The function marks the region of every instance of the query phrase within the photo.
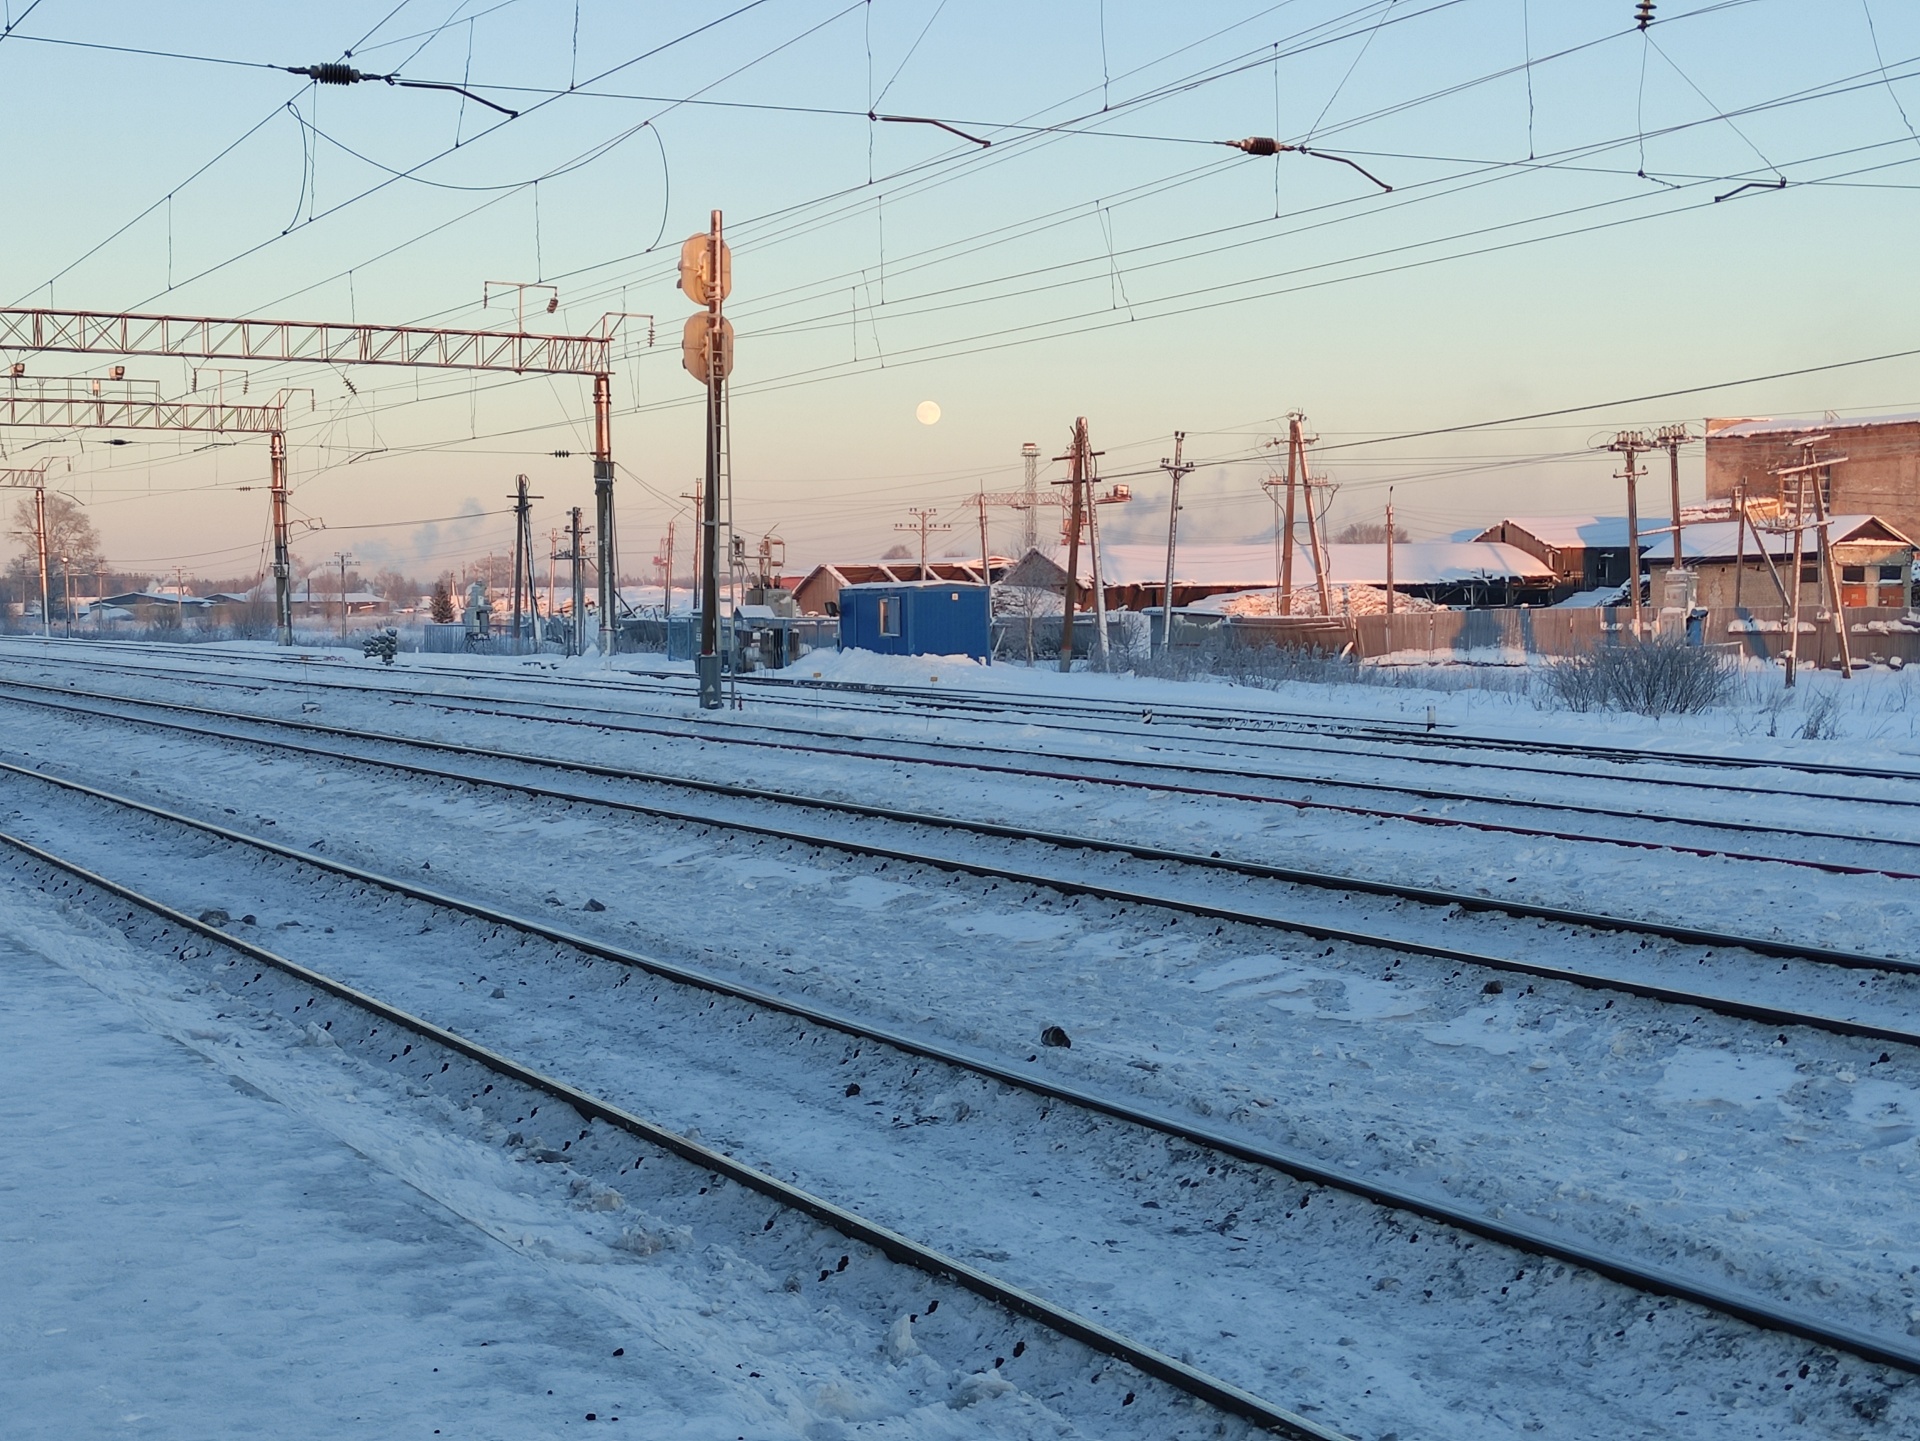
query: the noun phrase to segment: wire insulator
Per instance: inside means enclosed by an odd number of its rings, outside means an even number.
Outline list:
[[[1645,32],[1654,21],[1655,0],[1637,0],[1636,13],[1636,22],[1638,30]]]
[[[1235,141],[1219,142],[1233,148],[1237,148],[1252,156],[1275,156],[1283,149],[1292,148],[1282,146],[1272,137],[1250,137],[1245,139]]]
[[[319,83],[342,86],[377,77],[369,76],[346,64],[337,62],[327,62],[303,67],[283,67],[290,73],[306,76]]]

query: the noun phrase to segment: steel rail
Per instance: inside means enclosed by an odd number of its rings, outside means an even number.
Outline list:
[[[1534,746],[1548,746],[1550,754],[1587,755],[1618,764],[1643,764],[1647,766],[1728,766],[1795,771],[1920,783],[1920,771],[1883,771],[1879,769],[1847,768],[1786,760],[1756,760],[1694,754],[1659,756],[1612,746],[1575,746],[1563,743],[1531,743],[1527,741],[1501,741],[1492,737],[1448,737],[1414,734],[1409,720],[1407,732],[1376,729],[1395,722],[1316,715],[1311,720],[1327,721],[1327,725],[1302,725],[1294,715],[1260,719],[1260,735],[1252,735],[1244,724],[1238,728],[1238,742],[1272,750],[1294,750],[1316,754],[1377,758],[1377,752],[1326,744],[1307,744],[1275,739],[1275,733],[1327,739],[1369,739],[1386,747],[1417,739],[1422,746],[1445,748],[1503,748],[1524,754]],[[557,677],[465,668],[436,668],[436,673],[521,685],[552,685],[558,681],[571,688],[630,696],[640,693],[679,695],[686,689],[680,685],[645,685],[645,679],[679,680],[680,674],[669,672],[615,672],[630,680],[618,684],[584,675]],[[1059,702],[1049,697],[994,697],[989,693],[955,693],[983,697],[983,704],[956,704],[944,707],[958,712],[992,714],[1054,710],[1072,718],[1135,718],[1143,708],[1116,703],[1110,712],[1077,711],[1070,707],[1080,702]],[[1458,769],[1496,769],[1522,775],[1592,779],[1590,771],[1530,766],[1455,756],[1408,756],[1388,752],[1388,758],[1416,766],[1441,766]],[[946,698],[907,687],[885,687],[859,681],[803,681],[786,677],[754,677],[742,675],[741,684],[792,689],[835,687],[874,697],[923,697],[928,705]],[[1755,787],[1669,775],[1634,775],[1622,778],[1635,783],[1689,791],[1713,791],[1775,799],[1783,793],[1772,787]],[[1920,809],[1920,799],[1897,796],[1849,796],[1826,791],[1794,791],[1788,793],[1823,802],[1849,802]],[[826,700],[785,696],[773,697],[777,704],[824,710],[846,710]],[[1028,719],[1029,725],[1044,725],[1076,735],[1092,735],[1086,726]],[[241,656],[235,660],[259,660],[283,665],[296,663],[296,656]],[[55,645],[92,645],[108,650],[109,642],[67,641],[54,636]],[[179,672],[124,666],[133,672],[179,677]],[[913,714],[905,708],[866,708],[870,714]],[[339,688],[343,681],[326,681],[303,676],[304,684]],[[181,645],[167,649],[168,654],[188,654],[191,648]],[[347,664],[345,656],[323,656],[324,662]],[[1157,716],[1170,716],[1169,708],[1147,708]],[[1213,737],[1192,737],[1196,741],[1209,744]],[[267,683],[267,677],[257,677],[258,683]],[[61,658],[61,664],[79,664]]]
[[[551,1096],[576,1110],[585,1119],[602,1121],[650,1145],[750,1189],[927,1275],[950,1281],[999,1306],[1140,1371],[1218,1409],[1298,1441],[1350,1441],[1342,1433],[1330,1429],[909,1237],[522,1063],[358,989],[198,919],[21,838],[0,831],[0,842],[35,860],[142,909],[170,924],[209,940],[480,1064],[491,1072]],[[1920,1357],[1909,1363],[1920,1372]]]
[[[1920,975],[1920,961],[1544,904],[1070,834],[645,771],[580,760],[565,760],[422,738],[377,735],[311,721],[241,715],[182,703],[140,699],[120,702],[131,706],[173,711],[367,744],[383,745],[592,776],[1017,842],[1030,842],[1340,892],[1357,893],[1637,935],[1863,970]],[[1818,1017],[1610,977],[1202,902],[1155,895],[1089,880],[1036,879],[1030,871],[900,848],[854,838],[795,832],[792,828],[689,811],[633,799],[585,793],[436,767],[38,698],[24,699],[0,694],[0,699],[83,715],[420,775],[424,778],[516,790],[523,793],[915,864],[1113,901],[1149,905],[1330,940],[1468,964],[1696,1006],[1767,1024],[1813,1025],[1847,1035],[1908,1043],[1907,1033],[1838,1018]]]
[[[948,1047],[823,1007],[800,1001],[442,892],[69,780],[9,765],[2,769],[250,849],[656,976],[945,1065],[1051,1100],[1068,1104],[1388,1208],[1409,1213],[1527,1253],[1562,1261],[1645,1293],[1669,1296],[1755,1326],[1854,1353],[1865,1359],[1920,1375],[1920,1351],[1863,1331],[1795,1314],[1754,1295],[1656,1269],[1627,1256],[1574,1242],[1326,1165],[1304,1155],[1266,1146],[1060,1081],[1020,1071],[986,1057]],[[215,940],[265,960],[271,953],[46,852],[32,843],[0,831],[0,842],[79,875]],[[700,1165],[741,1164],[664,1129],[665,1144]],[[786,1185],[742,1166],[744,1184]],[[962,1264],[933,1252],[942,1266]],[[808,1196],[837,1215],[851,1214]],[[456,1035],[458,1045],[484,1049]]]
[[[1606,844],[1746,862],[1780,864],[1836,874],[1881,875],[1900,880],[1920,880],[1920,873],[1802,856],[1733,851],[1718,847],[1586,831],[1563,831],[1469,818],[1355,806],[1308,798],[913,754],[882,754],[841,745],[814,744],[825,732],[756,722],[734,722],[705,731],[690,730],[668,718],[627,711],[615,718],[602,709],[567,701],[470,694],[402,695],[390,687],[344,679],[326,679],[303,684],[422,707],[639,735],[849,758],[885,764],[916,765],[1261,804],[1585,844]],[[1610,807],[1579,802],[1473,793],[1420,784],[1234,769],[1189,761],[1067,755],[968,741],[899,738],[895,743],[923,749],[1096,765],[1135,771],[1160,771],[1416,797],[1420,799],[1565,814],[1803,840],[1920,851],[1920,840]],[[182,684],[258,692],[271,686],[267,679],[185,677],[171,670],[111,665],[89,667]],[[141,702],[141,698],[0,677],[0,685],[110,701]],[[1819,794],[1817,799],[1871,805],[1884,803],[1873,797],[1835,797]],[[760,729],[780,739],[756,739],[737,732]]]

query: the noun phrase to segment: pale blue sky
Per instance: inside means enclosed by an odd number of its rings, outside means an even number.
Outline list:
[[[125,4],[11,0],[0,63],[11,127],[6,303],[477,325],[510,323],[510,308],[479,309],[483,281],[554,281],[568,328],[585,329],[605,310],[653,311],[670,343],[688,306],[671,282],[676,241],[723,207],[736,245],[735,485],[740,529],[778,527],[796,558],[877,553],[912,504],[950,508],[957,544],[975,544],[963,497],[1016,484],[1023,439],[1058,454],[1075,414],[1087,414],[1108,475],[1150,467],[1187,430],[1194,536],[1253,535],[1267,520],[1260,445],[1297,406],[1325,441],[1338,521],[1377,516],[1387,482],[1416,536],[1513,514],[1618,509],[1608,460],[1580,453],[1603,428],[1717,415],[1920,408],[1920,365],[1909,360],[1462,435],[1339,450],[1344,442],[1820,364],[1914,346],[1913,188],[1920,178],[1920,9],[1890,0],[1663,0],[1646,38],[1632,28],[1632,0],[1294,0],[1288,4],[784,0],[664,6],[565,0],[417,0],[299,6]],[[363,369],[294,373],[262,367],[248,386],[312,385],[315,409],[294,439],[299,508],[340,528],[499,508],[518,470],[534,477],[541,531],[591,495],[581,383]],[[227,573],[254,565],[263,528],[264,446],[166,438],[112,450],[66,442],[29,452],[74,457],[65,484],[89,504],[114,559]],[[646,353],[643,321],[616,383],[622,558],[639,570],[700,463],[700,396],[668,343]],[[505,522],[336,532],[301,546],[432,570],[506,543]],[[267,67],[335,59],[366,35],[356,65],[471,86],[525,115],[513,121],[448,93],[374,85],[319,89]],[[1395,190],[1326,159],[1255,159],[1200,142],[1268,133],[1348,154]],[[1134,503],[1104,520],[1110,539],[1164,533],[1163,485],[1140,475]],[[943,118],[995,142],[985,150],[929,126],[868,122],[869,111]],[[48,44],[35,36],[253,62],[223,65]],[[128,371],[185,390],[185,366],[134,361]],[[35,357],[35,374],[86,374],[88,357]],[[1784,174],[1788,189],[1713,197]],[[923,399],[944,407],[938,426],[914,420]]]

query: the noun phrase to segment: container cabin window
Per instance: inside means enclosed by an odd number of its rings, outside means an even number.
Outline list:
[[[883,597],[878,600],[879,630],[883,637],[896,637],[901,634],[900,619],[900,603],[897,598]]]
[[[1883,583],[1898,583],[1904,579],[1904,568],[1898,564],[1881,564],[1879,568],[1879,580]]]

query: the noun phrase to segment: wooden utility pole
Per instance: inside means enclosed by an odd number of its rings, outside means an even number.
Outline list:
[[[1655,447],[1655,440],[1638,431],[1621,431],[1603,448],[1624,456],[1624,469],[1615,475],[1625,480],[1627,488],[1628,530],[1627,554],[1634,637],[1640,639],[1643,633],[1643,611],[1640,587],[1640,561],[1637,507],[1637,480],[1645,471],[1636,467],[1636,455]]]
[[[1655,436],[1656,443],[1668,453],[1670,465],[1672,536],[1672,569],[1678,572],[1683,566],[1682,528],[1678,448],[1691,442],[1692,438],[1686,425],[1662,426]]]
[[[919,561],[918,580],[925,581],[929,578],[927,556],[928,535],[932,531],[951,531],[951,524],[933,524],[933,517],[938,514],[937,508],[912,507],[906,512],[915,519],[906,523],[895,523],[895,531],[917,532],[919,540]]]
[[[1316,585],[1321,617],[1330,617],[1330,584],[1327,572],[1329,567],[1325,551],[1322,545],[1313,493],[1314,481],[1308,473],[1303,440],[1301,447],[1301,470],[1304,499],[1307,513],[1308,537],[1316,572]]]
[[[1392,497],[1392,487],[1389,488],[1385,512],[1385,613],[1390,618],[1394,615],[1396,594],[1394,586],[1395,530]],[[1389,626],[1388,646],[1391,650],[1391,635]]]
[[[666,560],[663,597],[663,617],[671,617],[671,605],[674,586],[674,563],[677,519],[670,518],[666,539],[665,556]]]
[[[1178,516],[1180,509],[1180,487],[1182,478],[1194,469],[1194,465],[1182,463],[1184,432],[1175,431],[1173,456],[1170,461],[1164,458],[1160,465],[1168,473],[1171,482],[1165,579],[1162,600],[1163,619],[1162,634],[1162,650],[1170,650],[1173,609]]]
[[[1097,667],[1103,671],[1109,669],[1109,648],[1108,623],[1098,526],[1099,499],[1094,492],[1095,471],[1089,451],[1084,484],[1088,499],[1086,514],[1095,632],[1094,657]]]
[[[1071,672],[1074,622],[1079,602],[1077,576],[1080,531],[1083,523],[1084,484],[1087,459],[1087,423],[1085,417],[1078,417],[1075,422],[1069,455],[1056,458],[1070,461],[1069,477],[1064,483],[1070,487],[1067,566],[1063,590],[1063,609],[1059,667],[1062,673]]]
[[[1804,516],[1806,486],[1812,484],[1817,576],[1835,629],[1843,678],[1852,678],[1850,648],[1838,575],[1833,563],[1829,519],[1819,473],[1848,459],[1844,455],[1815,460],[1813,448],[1830,438],[1822,434],[1794,442],[1804,456],[1801,464],[1772,471],[1783,480],[1791,476],[1795,483],[1796,514],[1794,572],[1795,582],[1793,607],[1795,651],[1798,645],[1798,621],[1801,584],[1799,565],[1800,529]],[[1791,684],[1792,664],[1790,660],[1789,675]]]
[[[339,577],[339,631],[345,634],[347,609],[346,568],[349,563],[353,562],[356,558],[345,552],[336,552],[334,558],[338,565]]]
[[[1736,564],[1733,603],[1736,612],[1741,608],[1742,602],[1746,528],[1745,482],[1742,480],[1736,484],[1733,503],[1736,519]]]
[[[980,536],[982,564],[981,569],[982,582],[990,588],[992,584],[990,564],[989,541],[986,508],[986,495],[983,488],[976,496]]]
[[[1285,503],[1284,508],[1280,589],[1278,600],[1277,614],[1286,615],[1291,613],[1291,599],[1293,587],[1293,560],[1295,525],[1296,461],[1298,457],[1301,415],[1297,411],[1290,416],[1289,429]]]
[[[549,531],[550,547],[549,580],[548,587],[548,615],[550,622],[557,614],[555,602],[557,561],[559,556],[559,539],[561,531],[556,528]]]

